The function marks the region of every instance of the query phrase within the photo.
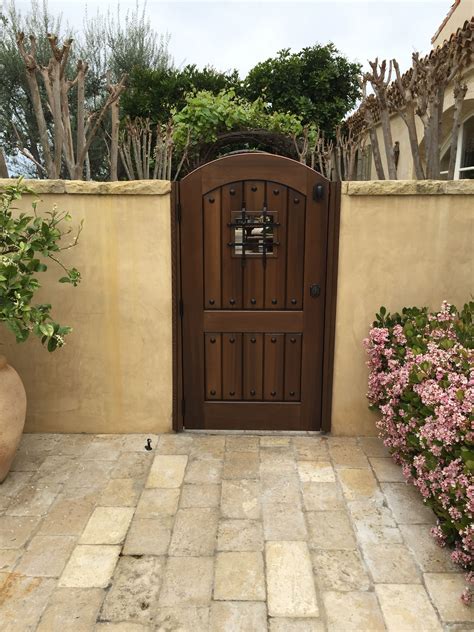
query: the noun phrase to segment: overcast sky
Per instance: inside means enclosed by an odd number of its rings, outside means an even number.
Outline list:
[[[296,51],[306,46],[332,41],[349,59],[358,61],[366,65],[367,59],[397,57],[403,70],[408,68],[412,51],[429,52],[430,39],[450,8],[453,0],[369,1],[328,1],[309,0],[302,2],[236,2],[195,2],[148,0],[147,11],[154,26],[160,32],[168,32],[171,36],[169,48],[177,66],[190,62],[202,66],[209,64],[221,70],[237,68],[242,76],[258,62],[273,56],[284,47]],[[89,14],[94,15],[97,10],[106,11],[108,6],[117,7],[117,1],[101,0],[90,0],[86,3],[75,0],[48,0],[52,12],[62,12],[65,19],[76,28],[80,28],[86,4]],[[135,1],[121,0],[122,12],[135,5]],[[29,6],[29,2],[20,0],[16,5],[22,9]]]

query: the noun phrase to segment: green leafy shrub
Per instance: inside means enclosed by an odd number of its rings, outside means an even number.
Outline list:
[[[64,246],[60,243],[67,236],[73,233],[73,228],[63,229],[64,225],[71,220],[70,215],[54,208],[43,216],[37,215],[37,200],[32,203],[33,214],[15,213],[13,203],[27,193],[33,193],[20,180],[14,184],[4,187],[1,192],[0,215],[0,319],[14,334],[18,342],[24,342],[31,333],[39,337],[50,352],[64,344],[64,336],[71,332],[71,327],[58,324],[51,318],[51,304],[33,304],[34,295],[40,287],[36,274],[48,270],[45,261],[50,260],[59,266],[64,274],[58,281],[76,286],[80,280],[80,272],[75,268],[68,268],[59,260],[60,252],[76,246],[82,227],[82,222],[74,236],[72,242]]]

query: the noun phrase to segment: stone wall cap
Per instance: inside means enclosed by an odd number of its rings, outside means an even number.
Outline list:
[[[371,196],[376,195],[441,195],[445,194],[452,195],[474,195],[474,180],[452,180],[448,181],[442,180],[385,180],[377,181],[352,181],[343,183],[341,191],[343,195]]]
[[[107,182],[56,180],[32,180],[24,179],[23,183],[31,189],[37,194],[79,194],[110,195],[165,195],[170,193],[171,189],[171,182],[164,180],[145,180],[123,181]],[[0,189],[7,185],[14,184],[15,179],[0,179]]]

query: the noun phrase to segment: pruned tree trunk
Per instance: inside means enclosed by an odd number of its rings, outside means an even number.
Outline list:
[[[456,161],[457,155],[459,131],[461,123],[462,104],[467,92],[467,84],[462,83],[461,77],[457,77],[454,88],[454,98],[453,121],[451,133],[450,150],[450,157],[448,169],[448,179],[454,179]]]
[[[37,79],[37,72],[39,69],[36,59],[36,40],[34,36],[30,36],[30,53],[27,52],[24,43],[24,33],[19,33],[17,40],[18,48],[21,56],[25,64],[27,81],[30,91],[33,109],[36,120],[42,149],[46,172],[49,178],[57,179],[57,174],[51,153],[49,136]]]
[[[397,172],[393,147],[393,140],[391,130],[391,125],[389,107],[387,97],[387,88],[390,83],[392,70],[392,62],[389,63],[388,74],[386,78],[387,68],[387,63],[384,59],[379,66],[377,57],[374,62],[369,62],[372,72],[365,74],[364,79],[370,82],[378,101],[379,111],[386,156],[388,173],[390,179],[397,180]]]
[[[8,166],[6,161],[4,152],[3,147],[0,146],[0,178],[9,178]]]
[[[118,155],[119,139],[120,117],[120,99],[118,98],[111,106],[111,132],[110,155],[110,180],[114,181],[118,180]]]
[[[59,178],[64,163],[71,179],[83,179],[85,161],[92,142],[108,110],[119,98],[125,89],[126,75],[117,84],[109,86],[109,95],[98,112],[86,115],[85,96],[85,79],[89,66],[81,60],[78,61],[75,79],[67,79],[67,66],[73,39],[66,40],[60,49],[58,39],[55,35],[47,35],[51,51],[51,55],[47,66],[40,66],[36,59],[36,41],[34,36],[30,36],[30,51],[26,51],[24,33],[19,33],[17,37],[18,48],[25,65],[27,81],[30,89],[33,108],[39,132],[45,171],[49,178]],[[74,147],[73,128],[69,104],[69,92],[72,87],[77,85],[77,106],[76,141]],[[38,83],[39,75],[42,79],[46,95],[46,102],[43,106]],[[51,134],[47,127],[44,109],[46,107],[52,116]],[[22,153],[31,159],[31,154],[23,146]],[[17,133],[21,147],[23,144]],[[90,119],[86,125],[86,116]]]
[[[388,94],[389,104],[393,110],[396,110],[406,124],[409,138],[411,152],[413,160],[416,177],[419,181],[425,179],[425,176],[419,149],[419,144],[416,127],[415,113],[416,109],[416,97],[415,93],[417,81],[417,72],[416,67],[412,68],[411,73],[407,77],[403,78],[401,74],[398,62],[394,58],[392,61],[396,74],[396,79],[395,84],[397,89]]]

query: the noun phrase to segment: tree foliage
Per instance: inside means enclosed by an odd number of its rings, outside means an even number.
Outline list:
[[[206,91],[211,94],[216,95],[223,90],[239,90],[240,82],[237,70],[222,73],[209,65],[200,70],[196,65],[188,65],[181,69],[165,67],[153,68],[137,65],[130,73],[129,87],[122,101],[123,113],[131,118],[140,117],[149,117],[153,120],[167,120],[171,115],[173,111],[179,111],[187,105],[187,95],[194,92]]]
[[[273,111],[289,112],[301,117],[303,123],[313,123],[328,133],[332,133],[347,112],[353,108],[359,95],[358,77],[361,69],[359,64],[350,62],[330,43],[324,46],[320,45],[305,48],[295,54],[288,49],[281,50],[276,56],[258,64],[250,71],[244,82],[244,94],[250,101],[262,96]]]

